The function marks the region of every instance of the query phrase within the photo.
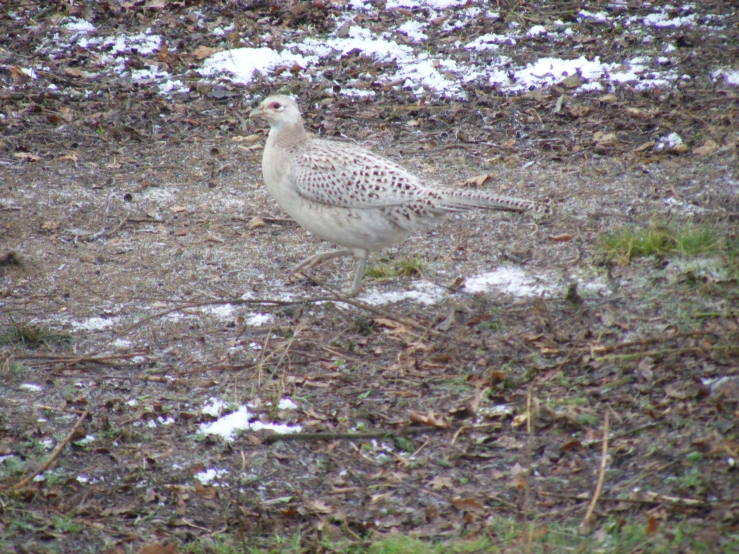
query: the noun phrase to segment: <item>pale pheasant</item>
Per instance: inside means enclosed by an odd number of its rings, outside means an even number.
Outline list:
[[[443,220],[447,213],[475,208],[524,212],[549,213],[549,205],[473,190],[432,188],[398,165],[355,145],[316,138],[305,130],[302,117],[295,101],[289,96],[277,95],[266,98],[249,116],[264,118],[271,126],[263,155],[262,168],[266,187],[282,208],[304,228],[316,236],[339,245],[344,248],[309,256],[292,268],[293,273],[305,268],[310,268],[332,258],[354,254],[358,261],[349,295],[354,297],[359,291],[369,253],[403,241],[412,233],[429,228]]]

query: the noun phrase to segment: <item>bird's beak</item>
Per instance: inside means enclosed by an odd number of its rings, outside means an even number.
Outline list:
[[[249,117],[251,119],[261,117],[265,114],[264,113],[261,105],[251,111]]]

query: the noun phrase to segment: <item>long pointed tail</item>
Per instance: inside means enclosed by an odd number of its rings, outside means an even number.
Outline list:
[[[530,212],[542,215],[549,215],[553,211],[550,205],[533,201],[489,193],[480,191],[458,190],[447,190],[444,191],[444,207],[452,211],[473,208],[491,209],[496,210],[522,212]]]

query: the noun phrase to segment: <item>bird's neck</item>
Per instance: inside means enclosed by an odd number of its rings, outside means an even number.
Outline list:
[[[285,148],[299,144],[305,141],[307,137],[307,133],[304,128],[302,121],[288,125],[276,127],[272,127],[268,136],[268,142],[272,146]]]

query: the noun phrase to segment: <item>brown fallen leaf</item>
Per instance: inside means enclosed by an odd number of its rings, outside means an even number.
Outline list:
[[[223,49],[219,48],[214,48],[203,45],[201,45],[192,52],[193,56],[201,60],[209,57]]]
[[[429,483],[429,486],[434,490],[439,490],[443,488],[453,489],[454,486],[452,481],[450,478],[436,475]]]
[[[474,177],[468,178],[464,183],[465,186],[474,186],[479,187],[483,185],[487,180],[492,179],[492,175],[488,173],[488,174],[479,175]]]
[[[706,156],[712,154],[718,150],[719,146],[714,140],[710,139],[706,139],[706,141],[700,146],[693,149],[693,155]]]
[[[155,543],[142,546],[141,551],[140,549],[139,554],[177,554],[176,546],[171,543],[165,546],[159,543]]]
[[[330,514],[334,512],[334,508],[328,505],[322,500],[310,500],[306,502],[306,506],[312,511],[318,513],[326,514]]]
[[[472,512],[480,512],[484,511],[484,507],[482,503],[478,500],[474,498],[466,497],[468,498],[458,497],[454,497],[451,502],[453,506],[457,509],[461,511]]]
[[[82,70],[78,68],[66,67],[64,69],[64,73],[69,76],[75,78],[79,78],[83,76],[83,74]]]
[[[58,160],[61,161],[71,161],[75,163],[79,162],[78,161],[78,157],[76,153],[74,152],[67,152],[59,157]]]
[[[567,242],[573,239],[575,235],[569,234],[562,234],[558,235],[549,235],[548,238],[556,242]]]
[[[256,228],[263,227],[265,226],[265,222],[261,216],[255,216],[248,222],[247,227],[250,231]]]
[[[426,425],[442,429],[446,429],[449,428],[449,423],[442,417],[438,416],[431,411],[429,411],[426,415],[412,411],[409,414],[409,419],[413,422],[423,425]]]
[[[598,131],[593,134],[593,140],[597,145],[601,146],[614,145],[619,143],[618,139],[615,133],[606,133]]]
[[[23,70],[20,66],[14,65],[8,67],[9,71],[13,80],[18,83],[23,83],[27,82],[31,80],[31,76]]]
[[[174,213],[179,213],[184,211],[187,209],[183,206],[174,206],[169,209]]]
[[[655,146],[657,142],[653,141],[649,141],[644,143],[631,151],[635,153],[642,152],[651,148]]]
[[[18,152],[13,154],[14,157],[23,160],[36,162],[41,160],[40,156],[27,152]]]

